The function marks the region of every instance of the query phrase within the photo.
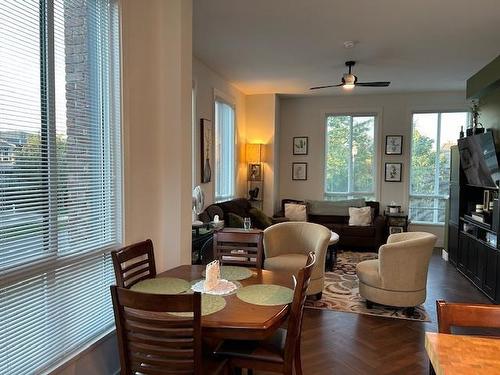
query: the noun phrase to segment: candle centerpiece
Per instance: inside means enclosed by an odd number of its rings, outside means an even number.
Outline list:
[[[215,260],[206,265],[206,278],[204,282],[204,287],[205,291],[208,291],[213,289],[216,288],[219,282],[220,278],[220,264],[219,260]]]

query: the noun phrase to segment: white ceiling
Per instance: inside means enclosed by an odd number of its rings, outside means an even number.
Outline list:
[[[307,94],[310,86],[338,83],[345,70],[344,61],[351,59],[358,61],[353,71],[361,81],[392,81],[390,88],[354,88],[357,94],[390,92],[464,90],[466,79],[492,60],[500,53],[500,0],[194,0],[193,39],[194,55],[234,84],[246,94],[268,93]],[[343,88],[333,88],[314,92],[323,95],[342,93]],[[353,49],[345,49],[342,43],[348,39],[358,42]]]

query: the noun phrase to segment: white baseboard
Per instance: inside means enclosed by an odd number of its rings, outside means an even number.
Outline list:
[[[448,253],[444,248],[442,251],[442,256],[443,260],[447,261],[448,263]]]

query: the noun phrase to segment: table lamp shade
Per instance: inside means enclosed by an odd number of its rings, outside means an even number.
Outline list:
[[[246,144],[246,159],[247,163],[260,163],[261,161],[262,144]]]

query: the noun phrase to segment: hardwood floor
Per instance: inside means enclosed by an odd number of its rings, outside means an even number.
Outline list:
[[[425,306],[433,322],[426,323],[368,316],[330,311],[306,309],[304,316],[302,340],[302,353],[303,371],[305,375],[360,374],[428,374],[428,360],[424,346],[424,332],[429,331],[437,331],[437,321],[435,309],[436,299],[458,302],[491,303],[488,299],[480,292],[452,266],[441,259],[441,252],[436,250],[431,260],[427,289],[428,293]],[[266,374],[261,372],[255,372],[256,375]]]

